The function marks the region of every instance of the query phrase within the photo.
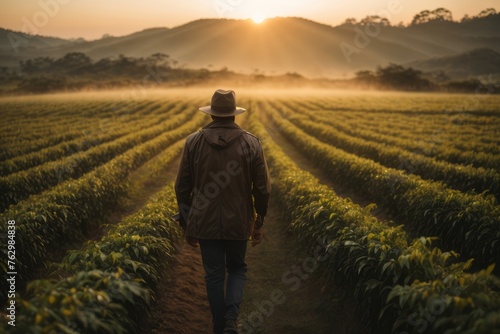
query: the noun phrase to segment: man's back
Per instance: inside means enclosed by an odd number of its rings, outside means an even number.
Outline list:
[[[181,202],[191,207],[187,220],[187,227],[186,236],[201,239],[247,240],[250,234],[254,217],[252,195],[254,196],[256,212],[264,217],[267,210],[267,200],[269,196],[269,180],[260,142],[256,137],[240,128],[232,119],[217,119],[199,131],[189,136],[184,150],[176,185],[176,189]]]
[[[234,123],[234,116],[245,112],[245,108],[237,107],[234,91],[217,90],[213,95],[210,106],[200,107],[201,111],[211,116],[213,121],[201,130],[188,137],[183,152],[175,186],[180,213],[180,223],[185,229],[186,242],[193,247],[200,246],[208,297],[211,309],[214,334],[238,334],[237,323],[239,309],[242,299],[247,270],[245,259],[248,237],[252,236],[252,247],[261,244],[263,236],[262,228],[267,211],[270,192],[270,180],[261,145],[257,138]],[[227,286],[224,284],[227,270]],[[254,209],[258,217],[254,219]]]

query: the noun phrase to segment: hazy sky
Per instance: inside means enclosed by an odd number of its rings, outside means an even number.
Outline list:
[[[300,16],[331,25],[340,24],[346,17],[362,18],[367,15],[384,14],[394,23],[411,21],[412,17],[421,10],[445,7],[452,11],[455,19],[461,19],[465,13],[475,15],[485,8],[492,7],[500,11],[500,0],[328,0],[181,0],[31,0],[1,0],[0,9],[0,27],[20,31],[67,38],[78,37],[93,39],[99,38],[104,34],[119,36],[152,27],[174,27],[199,18],[249,18],[260,19],[277,16]]]

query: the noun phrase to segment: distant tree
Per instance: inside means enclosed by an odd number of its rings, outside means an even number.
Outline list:
[[[449,82],[446,86],[449,90],[453,91],[468,92],[474,92],[479,88],[477,87],[481,87],[484,85],[477,79],[468,79],[470,80],[457,81]]]
[[[207,69],[201,68],[203,69],[198,70],[198,72],[196,76],[197,79],[204,80],[208,79],[210,76],[210,71]]]
[[[9,71],[8,67],[2,66],[0,68],[0,82],[8,82],[9,80]]]
[[[465,14],[461,20],[460,22],[466,22],[471,20],[472,18],[467,14]]]
[[[43,75],[39,75],[41,76],[36,76],[23,79],[18,85],[18,89],[31,92],[38,93],[43,93],[52,91],[61,90],[65,89],[67,85],[67,80],[63,77],[50,77]]]
[[[341,24],[344,25],[355,25],[357,24],[357,20],[354,18],[348,18]]]
[[[157,66],[161,66],[170,68],[170,60],[169,62],[170,57],[168,54],[160,53],[154,53],[148,58],[148,62],[151,63],[152,63]]]
[[[428,78],[434,82],[441,83],[450,81],[451,78],[442,70],[437,70],[437,71],[426,73],[425,72],[425,77]]]
[[[287,77],[293,79],[303,79],[304,77],[300,74],[296,72],[288,72],[284,75]]]
[[[360,71],[356,72],[356,80],[371,84],[371,83],[375,83],[377,79],[375,74],[373,71],[369,71],[365,70],[364,71]]]
[[[360,23],[363,26],[371,24],[377,24],[383,26],[389,26],[391,25],[389,20],[387,18],[378,16],[379,15],[371,15],[373,16],[368,16],[361,20]]]
[[[447,9],[441,7],[433,11],[425,10],[415,15],[411,23],[413,25],[415,25],[433,21],[453,21],[452,12]]]
[[[430,18],[431,13],[429,10],[425,10],[415,15],[411,23],[413,25],[415,25],[427,22],[429,21],[429,16]]]
[[[94,71],[102,73],[107,72],[112,66],[113,61],[109,58],[103,58],[101,59],[95,63],[94,63],[93,67]]]
[[[407,90],[419,90],[427,88],[430,86],[430,82],[427,80],[422,78],[422,72],[414,69],[410,67],[406,68],[400,65],[394,64],[390,64],[385,67],[378,67],[376,72],[377,82],[383,86],[400,89]]]
[[[47,71],[51,70],[52,67],[54,63],[54,59],[47,57],[37,57],[33,59],[29,59],[25,61],[20,61],[20,65],[22,73],[25,74],[30,75],[47,72]]]
[[[476,17],[477,18],[487,17],[488,16],[497,14],[497,11],[493,8],[487,8],[479,13]]]
[[[120,63],[124,64],[128,64],[133,63],[133,59],[131,58],[129,58],[122,54],[120,54],[117,61]]]
[[[80,37],[81,38],[76,38],[70,39],[70,41],[76,44],[81,43],[87,42],[84,38]]]
[[[433,20],[442,21],[453,21],[452,12],[447,9],[441,7],[432,12],[432,13],[434,16]]]
[[[54,62],[53,66],[55,69],[59,69],[70,74],[81,74],[89,70],[92,65],[92,61],[90,57],[83,53],[79,52],[75,52],[73,53],[69,53]]]

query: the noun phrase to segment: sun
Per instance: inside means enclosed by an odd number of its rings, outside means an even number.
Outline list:
[[[266,20],[266,17],[264,15],[258,14],[256,14],[251,17],[251,18],[254,23],[259,24],[260,24]]]

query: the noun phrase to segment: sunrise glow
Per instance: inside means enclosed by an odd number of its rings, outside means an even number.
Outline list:
[[[259,24],[263,23],[266,19],[267,18],[262,15],[257,14],[257,15],[252,16],[252,18],[251,18],[254,23]]]
[[[386,15],[393,25],[402,22],[406,24],[410,23],[415,15],[421,11],[445,7],[453,13],[453,18],[458,20],[466,14],[475,15],[486,8],[498,8],[498,0],[453,1],[445,0],[396,1],[380,0],[334,1],[320,0],[305,1],[301,0],[245,0],[182,1],[168,0],[150,0],[146,1],[132,0],[125,1],[115,0],[75,0],[71,1],[53,0],[2,0],[0,6],[0,16],[1,28],[41,35],[68,38],[100,39],[103,35],[122,36],[154,27],[174,28],[202,18],[225,19],[250,19],[258,26],[273,17],[300,17],[333,26],[340,25],[347,18],[355,18],[358,22],[368,15]],[[391,15],[387,14],[391,6],[395,6]],[[121,15],[115,15],[118,7]]]

